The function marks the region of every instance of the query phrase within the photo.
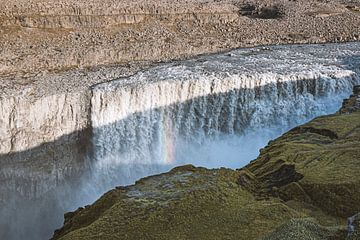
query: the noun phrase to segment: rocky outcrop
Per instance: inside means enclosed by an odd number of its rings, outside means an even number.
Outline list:
[[[360,110],[360,86],[354,86],[353,90],[353,94],[350,97],[350,98],[344,100],[342,106],[342,107],[339,112],[342,114],[345,114]]]
[[[290,240],[295,239],[310,240],[327,240],[344,239],[345,234],[344,233],[344,229],[340,227],[328,228],[320,225],[310,218],[309,219],[303,218],[298,218],[296,219],[292,219],[287,222],[279,227],[269,235],[264,238],[264,240]]]
[[[221,239],[225,237],[229,239],[325,239],[357,239],[358,223],[356,214],[360,208],[359,184],[360,136],[360,110],[356,110],[347,104],[345,109],[352,109],[346,113],[339,113],[317,118],[288,132],[279,138],[270,142],[261,152],[259,157],[243,168],[238,170],[222,169],[211,170],[189,166],[178,167],[167,173],[142,179],[134,185],[117,188],[107,193],[93,204],[66,215],[64,227],[55,232],[54,239],[137,239],[145,238],[168,239],[174,238]]]

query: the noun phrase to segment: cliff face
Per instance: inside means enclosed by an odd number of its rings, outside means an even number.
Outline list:
[[[279,197],[285,201],[300,201],[315,205],[323,211],[331,215],[345,217],[353,215],[359,208],[359,196],[357,192],[359,181],[355,176],[359,157],[359,112],[360,108],[354,103],[351,110],[348,105],[340,110],[341,114],[320,117],[305,125],[293,129],[275,141],[270,142],[266,148],[261,150],[261,154],[259,158],[240,171],[243,175],[244,180],[255,175],[261,186],[243,184],[256,192],[259,196],[269,194]],[[350,98],[359,98],[358,93]],[[359,87],[355,87],[353,92],[357,92]],[[268,172],[270,166],[272,171]],[[276,176],[276,181],[272,178]]]
[[[64,94],[59,94],[45,97],[33,100],[19,97],[1,98],[0,106],[1,106],[0,118],[1,127],[0,154],[23,151],[40,145],[41,143],[54,141],[61,136],[85,129],[88,124],[88,117],[90,98],[89,92],[84,92]]]
[[[357,239],[357,216],[351,218],[347,227],[347,217],[352,216],[360,210],[360,196],[358,192],[360,181],[358,174],[360,157],[360,108],[353,104],[351,112],[348,105],[341,109],[341,113],[317,118],[310,122],[295,128],[270,143],[261,151],[260,156],[245,167],[239,170],[219,169],[210,170],[186,166],[176,168],[167,173],[142,179],[131,186],[117,188],[107,193],[92,205],[65,215],[64,227],[55,232],[54,239],[134,239],[145,238],[168,239],[172,238],[221,239],[225,238],[234,239],[342,239]],[[358,93],[351,97],[358,99]],[[355,87],[354,94],[358,91],[359,87]]]
[[[353,92],[353,94],[347,99],[343,101],[342,107],[339,112],[342,114],[345,114],[354,112],[359,110],[360,106],[360,87],[356,86],[358,87],[354,87]]]
[[[0,97],[0,160],[1,164],[0,173],[0,216],[0,239],[16,239],[15,234],[20,238],[40,239],[44,237],[49,224],[52,228],[57,222],[48,217],[48,212],[46,206],[50,204],[56,209],[69,209],[68,203],[58,206],[56,200],[70,188],[63,185],[71,186],[81,176],[87,167],[85,159],[89,146],[88,142],[91,135],[88,116],[90,99],[90,91],[74,93],[61,93],[40,98],[33,98],[21,96],[15,97]],[[30,227],[29,221],[42,222],[43,229]],[[72,195],[68,195],[69,203]],[[26,234],[31,232],[32,235]]]
[[[225,23],[233,20],[238,17],[235,6],[229,1],[225,1],[220,4],[215,2],[202,3],[195,1],[182,2],[162,1],[126,1],[122,2],[107,0],[103,2],[93,1],[90,3],[87,1],[68,1],[64,2],[46,1],[29,1],[31,2],[18,1],[17,5],[5,3],[2,13],[2,26],[7,27],[21,27],[34,28],[57,29],[96,28],[109,28],[128,24],[131,25],[157,20],[164,21],[171,23],[175,20],[196,20],[202,23],[206,22],[221,23]]]
[[[36,99],[30,99],[19,97],[1,98],[0,103],[0,122],[1,126],[0,131],[1,136],[0,145],[0,157],[2,165],[0,172],[1,185],[9,189],[15,190],[28,198],[35,198],[39,197],[57,185],[57,182],[79,171],[84,165],[84,158],[87,145],[86,135],[88,135],[89,120],[88,115],[90,108],[90,92],[84,92],[54,95]]]

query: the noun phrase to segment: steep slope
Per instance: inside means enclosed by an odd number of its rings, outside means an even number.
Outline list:
[[[360,87],[355,87],[352,97],[345,101],[341,110],[336,114],[317,118],[310,122],[293,129],[279,138],[270,142],[266,148],[262,149],[259,157],[244,168],[237,170],[196,168],[190,165],[176,168],[167,173],[142,179],[131,186],[117,188],[107,193],[92,205],[81,208],[75,212],[66,214],[63,228],[55,232],[54,239],[262,239],[343,239],[347,236],[346,219],[360,211],[360,179],[359,175],[360,167]],[[353,217],[349,222],[349,239],[357,239],[357,218]]]

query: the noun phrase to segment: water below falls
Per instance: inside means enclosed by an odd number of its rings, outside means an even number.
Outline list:
[[[43,214],[54,220],[53,229],[46,229],[47,234],[44,239],[48,238],[54,229],[61,226],[63,211],[73,210],[82,205],[89,204],[115,186],[131,184],[142,177],[166,171],[177,165],[190,164],[212,168],[222,167],[239,168],[258,156],[259,149],[265,146],[269,140],[273,139],[295,126],[305,122],[317,116],[337,112],[343,99],[349,96],[354,85],[360,83],[360,43],[344,44],[281,46],[262,47],[236,50],[226,53],[203,56],[190,60],[162,64],[129,77],[93,86],[92,91],[90,116],[92,125],[91,150],[85,157],[91,169],[83,178],[79,186],[59,190],[56,199],[42,200],[42,205],[35,206],[34,214]],[[41,228],[41,223],[27,222],[29,229]],[[49,207],[48,211],[43,210],[44,205]],[[26,235],[32,237],[31,229]]]

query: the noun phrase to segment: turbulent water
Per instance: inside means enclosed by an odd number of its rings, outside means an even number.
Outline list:
[[[63,218],[60,213],[57,217],[49,212],[67,211],[92,202],[105,192],[118,185],[132,184],[136,180],[142,177],[166,171],[175,166],[190,163],[198,166],[240,168],[256,157],[259,151],[267,142],[293,127],[317,116],[335,112],[340,106],[343,98],[348,97],[354,84],[360,83],[360,43],[295,46],[276,46],[234,50],[228,53],[203,56],[190,60],[162,64],[158,66],[136,74],[130,77],[96,85],[91,90],[91,107],[90,116],[93,135],[87,144],[91,145],[91,151],[85,157],[90,166],[90,172],[85,176],[78,187],[69,187],[58,189],[57,199],[43,200],[38,208],[49,207],[49,211],[41,211],[44,221],[54,220],[59,227]],[[41,228],[41,223],[29,223],[29,229]]]
[[[93,88],[91,121],[93,128],[93,161],[94,177],[103,190],[122,184],[130,184],[140,177],[167,170],[176,165],[191,163],[198,166],[239,168],[257,156],[259,150],[270,140],[287,130],[316,116],[335,112],[340,106],[342,99],[348,96],[354,84],[359,81],[358,65],[358,43],[344,48],[335,45],[319,46],[287,46],[236,50],[225,54],[202,57],[192,60],[161,65],[128,78],[98,85]]]

